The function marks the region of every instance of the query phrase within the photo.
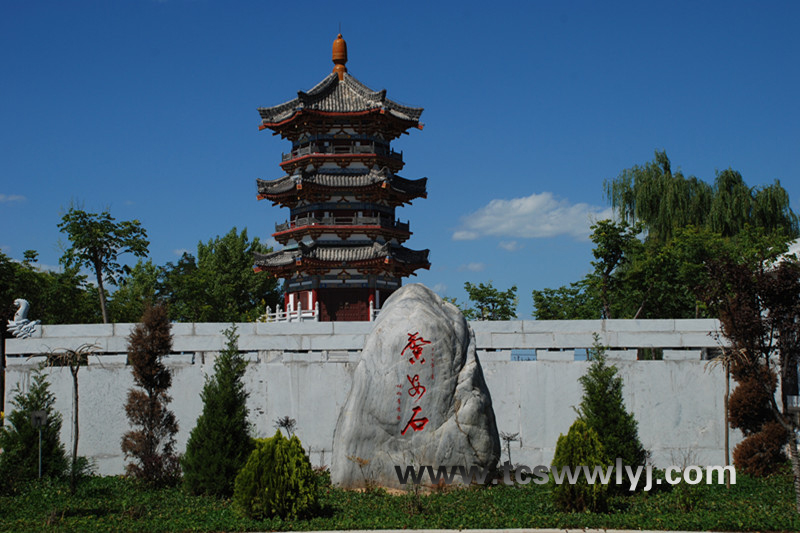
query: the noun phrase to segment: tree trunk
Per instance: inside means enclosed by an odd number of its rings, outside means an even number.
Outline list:
[[[726,388],[724,398],[724,410],[725,414],[724,418],[725,432],[724,437],[725,459],[724,467],[730,466],[729,441],[729,404],[730,382],[730,364],[728,361],[725,365]],[[730,475],[726,469],[725,474],[726,488],[730,490]]]
[[[79,402],[78,375],[80,360],[74,362],[74,366],[69,367],[73,375],[74,395],[74,432],[72,456],[72,463],[70,477],[70,490],[74,495],[76,488],[77,462],[77,458],[79,434]]]
[[[94,265],[98,287],[98,290],[100,301],[101,310],[104,324],[109,323],[109,319],[106,304],[106,300],[102,277],[102,266],[98,261],[94,261]]]

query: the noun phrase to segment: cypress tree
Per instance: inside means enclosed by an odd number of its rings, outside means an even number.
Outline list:
[[[614,462],[618,458],[622,459],[623,464],[634,468],[645,464],[648,454],[640,442],[638,434],[638,424],[632,414],[627,411],[622,394],[623,382],[616,367],[606,363],[604,350],[596,344],[592,354],[592,361],[586,374],[578,379],[583,387],[584,393],[578,411],[580,418],[592,429],[596,432],[610,461]]]
[[[227,340],[225,348],[214,361],[214,375],[207,379],[201,394],[203,409],[188,440],[186,452],[182,459],[185,489],[194,494],[205,494],[226,497],[232,497],[236,475],[246,462],[253,448],[246,402],[248,395],[242,381],[248,364],[238,350],[238,336],[234,325],[222,332]]]
[[[161,305],[146,307],[141,323],[137,324],[129,336],[128,359],[132,368],[134,381],[139,388],[129,390],[125,411],[133,429],[124,434],[121,447],[126,457],[134,460],[126,465],[127,473],[155,486],[171,485],[178,481],[180,473],[179,459],[175,451],[175,435],[178,430],[176,416],[166,407],[172,398],[166,393],[171,385],[171,372],[166,368],[161,359],[170,353],[172,345],[171,328],[166,309]]]
[[[14,397],[11,403],[15,408],[7,418],[5,427],[0,428],[0,468],[1,492],[12,490],[20,481],[37,478],[38,472],[39,431],[31,425],[30,415],[34,411],[45,411],[47,415],[46,422],[42,429],[42,476],[57,477],[63,475],[67,468],[67,461],[63,445],[60,440],[60,434],[62,423],[62,415],[54,410],[55,396],[49,389],[49,383],[41,369],[37,369],[33,375],[33,382],[27,392],[23,393],[18,385],[14,390]]]

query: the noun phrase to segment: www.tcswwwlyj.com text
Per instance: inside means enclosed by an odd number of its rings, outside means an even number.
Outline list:
[[[617,459],[613,466],[565,466],[560,468],[540,465],[532,469],[523,465],[512,466],[507,462],[498,468],[503,477],[491,477],[492,470],[474,465],[468,468],[464,465],[450,466],[394,466],[400,485],[429,483],[435,485],[442,483],[449,484],[459,481],[463,484],[499,484],[512,485],[517,484],[524,485],[532,482],[536,484],[547,484],[551,477],[556,484],[577,484],[582,478],[589,484],[600,483],[604,484],[615,483],[619,485],[626,483],[632,491],[640,487],[647,492],[663,482],[674,485],[683,481],[691,486],[704,482],[708,484],[725,484],[726,472],[731,483],[736,484],[736,474],[734,466],[690,466],[683,468],[671,465],[664,470],[664,478],[653,478],[653,469],[651,465],[634,467],[623,465],[621,459]]]

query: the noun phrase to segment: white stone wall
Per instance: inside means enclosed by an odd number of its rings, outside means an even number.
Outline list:
[[[613,350],[609,352],[625,381],[625,402],[638,419],[640,436],[656,465],[682,464],[690,455],[697,464],[722,464],[724,435],[724,374],[720,367],[707,367],[702,349],[718,347],[718,322],[711,320],[613,320],[605,321],[537,321],[473,322],[480,360],[491,392],[499,431],[520,434],[520,441],[512,444],[512,461],[532,466],[550,463],[558,435],[566,432],[576,416],[574,409],[581,397],[580,378],[589,363],[573,360],[573,349],[591,347],[595,331]],[[297,420],[297,432],[316,464],[328,463],[338,413],[350,390],[351,378],[370,323],[305,323],[238,324],[239,346],[250,361],[246,377],[254,436],[272,436],[274,419],[287,415]],[[89,366],[80,369],[80,454],[93,457],[101,474],[119,474],[125,468],[119,442],[128,425],[124,412],[127,391],[134,385],[124,353],[131,324],[45,326],[37,338],[7,341],[6,410],[17,384],[24,390],[29,386],[32,369],[43,359],[35,354],[92,343],[100,346],[101,355],[90,359]],[[178,448],[182,452],[202,406],[199,394],[224,340],[220,333],[227,324],[174,324],[173,353],[165,360],[173,371],[172,408],[179,421]],[[47,370],[57,401],[56,409],[63,414],[62,440],[71,443],[72,379],[67,368],[51,368]],[[663,361],[635,361],[636,347],[665,348]],[[538,349],[538,361],[511,361],[511,349]],[[738,431],[731,431],[731,448],[742,438]]]

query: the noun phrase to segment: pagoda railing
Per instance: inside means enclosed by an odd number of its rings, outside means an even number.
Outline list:
[[[410,231],[410,226],[409,222],[393,221],[384,217],[371,217],[363,216],[341,217],[324,217],[320,218],[307,216],[275,225],[275,231],[279,233],[294,228],[319,225],[330,226],[379,226],[383,228],[393,229],[405,232]]]
[[[320,317],[319,302],[316,302],[313,309],[292,308],[290,305],[285,311],[278,305],[273,313],[270,306],[266,307],[265,314],[258,318],[257,322],[298,322],[311,321],[318,322]],[[369,301],[369,311],[368,320],[371,322],[375,320],[381,309],[376,309],[372,301]]]
[[[397,152],[379,144],[372,143],[363,145],[339,145],[327,146],[314,144],[293,150],[289,153],[282,153],[282,163],[303,156],[317,154],[325,155],[336,154],[374,154],[395,159],[402,161],[403,156],[403,152]]]

